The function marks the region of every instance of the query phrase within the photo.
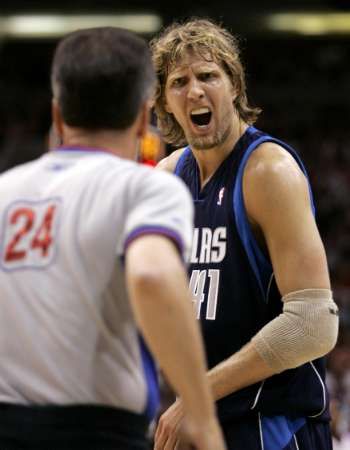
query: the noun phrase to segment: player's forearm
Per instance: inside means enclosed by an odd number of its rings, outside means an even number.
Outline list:
[[[212,369],[209,373],[209,377],[215,398],[218,399],[230,393],[278,373],[300,366],[305,363],[323,356],[332,350],[337,340],[339,318],[338,317],[338,309],[332,298],[332,292],[328,289],[306,289],[299,291],[294,291],[282,297],[283,308],[282,313],[264,326],[243,349]]]
[[[252,344],[248,343],[241,350],[211,369],[208,373],[208,378],[213,394],[215,400],[218,400],[243,388],[263,380],[275,374],[275,373],[263,360],[256,351]]]

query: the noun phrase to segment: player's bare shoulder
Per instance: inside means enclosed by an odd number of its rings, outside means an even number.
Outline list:
[[[260,175],[264,176],[264,174],[271,175],[271,172],[279,173],[293,169],[297,171],[301,171],[294,157],[287,150],[277,143],[271,142],[266,142],[258,146],[258,147],[249,157],[245,170],[245,176],[252,177]]]
[[[157,165],[157,169],[159,169],[167,171],[173,173],[175,170],[176,165],[178,161],[185,149],[186,148],[183,148],[176,150],[173,152],[167,157],[161,160]]]
[[[248,160],[244,171],[243,182],[243,188],[245,205],[249,216],[254,218],[258,215],[268,212],[270,208],[277,209],[278,205],[284,205],[297,199],[301,200],[303,198],[306,203],[309,199],[308,183],[305,176],[294,157],[285,149],[281,146],[275,143],[267,142],[259,146],[251,155]]]
[[[291,153],[281,146],[272,142],[267,142],[260,145],[250,156],[247,162],[244,172],[244,177],[243,182],[245,187],[249,190],[250,187],[254,188],[256,186],[260,189],[263,187],[274,187],[284,181],[296,183],[299,181],[305,182],[305,177],[295,158],[291,154]]]

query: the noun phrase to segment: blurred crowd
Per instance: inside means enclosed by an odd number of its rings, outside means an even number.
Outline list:
[[[328,359],[328,384],[332,401],[333,430],[335,450],[350,449],[350,227],[350,128],[348,124],[350,101],[348,77],[350,66],[350,43],[311,42],[307,43],[298,41],[289,44],[286,52],[286,41],[276,42],[261,42],[257,41],[249,42],[244,52],[248,68],[248,91],[255,104],[264,108],[257,126],[291,144],[300,154],[308,170],[314,192],[317,211],[317,221],[327,252],[335,300],[340,308],[341,329],[337,346]],[[49,149],[50,107],[50,94],[47,81],[46,85],[30,84],[19,77],[4,80],[0,77],[0,172],[16,164],[33,159]],[[161,142],[156,130],[152,127],[146,141],[141,146],[141,159],[150,165],[172,150]],[[269,51],[269,62],[267,62],[265,49],[269,44]]]
[[[254,88],[258,106],[263,105],[264,111],[259,124],[262,128],[291,144],[299,153],[309,173],[315,199],[317,221],[327,254],[334,296],[340,310],[340,332],[337,346],[329,356],[327,382],[331,398],[332,430],[335,450],[350,450],[350,128],[348,124],[350,109],[350,87],[347,79],[350,69],[350,42],[294,42],[288,58],[281,58],[285,41],[276,46],[272,59],[283,62],[271,65],[262,79],[258,78],[259,86]],[[253,65],[260,67],[263,53],[259,53]]]
[[[333,293],[340,310],[340,332],[337,346],[330,355],[328,359],[328,371],[327,382],[332,401],[331,406],[333,420],[334,450],[350,450],[350,289],[350,132],[333,135],[310,135],[308,139],[303,140],[299,146],[308,167],[315,196],[317,212],[317,220],[326,249],[331,276]]]

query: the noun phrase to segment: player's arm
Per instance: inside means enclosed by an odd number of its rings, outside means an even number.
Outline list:
[[[169,156],[164,158],[160,161],[159,162],[156,167],[157,168],[173,173],[175,170],[176,165],[185,148],[181,148],[181,149],[176,150],[169,155]]]
[[[197,323],[194,316],[188,289],[188,280],[178,252],[173,243],[168,238],[158,235],[146,235],[134,240],[128,248],[126,255],[126,271],[128,288],[136,320],[150,349],[156,357],[162,369],[173,387],[183,400],[192,428],[191,432],[199,449],[224,449],[218,426],[215,419],[213,399],[207,384],[204,352]]]
[[[336,342],[338,326],[337,308],[332,299],[326,258],[324,248],[312,212],[307,182],[302,172],[292,157],[283,149],[273,144],[264,144],[253,153],[246,166],[243,183],[244,200],[248,215],[254,227],[260,229],[265,240],[272,263],[277,284],[282,295],[283,313],[264,327],[242,350],[212,369],[208,374],[215,398],[217,399],[289,368],[295,367],[324,355],[332,349]]]

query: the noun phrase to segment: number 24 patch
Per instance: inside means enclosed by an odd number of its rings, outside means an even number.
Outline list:
[[[45,268],[52,262],[57,250],[56,244],[61,206],[61,200],[57,198],[53,198],[40,201],[29,201],[23,200],[10,204],[5,213],[3,219],[1,246],[1,265],[4,270],[13,270],[25,268]]]

